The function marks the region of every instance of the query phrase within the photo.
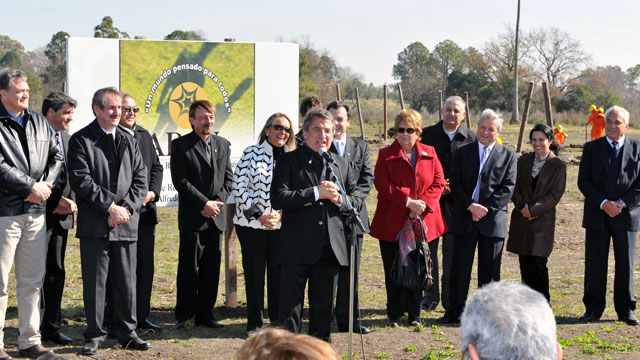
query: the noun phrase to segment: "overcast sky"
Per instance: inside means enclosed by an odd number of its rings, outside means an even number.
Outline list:
[[[517,0],[397,1],[296,1],[290,0],[252,1],[164,1],[145,2],[112,0],[108,4],[75,0],[42,1],[35,0],[26,2],[6,1],[1,5],[3,11],[0,35],[6,35],[21,42],[27,50],[33,50],[48,43],[55,32],[62,30],[79,37],[93,37],[93,28],[106,14],[113,18],[115,26],[131,35],[145,35],[149,40],[160,39],[173,30],[201,30],[210,41],[221,41],[227,37],[234,37],[239,42],[267,42],[307,38],[318,49],[326,49],[343,66],[347,66],[364,76],[365,81],[379,85],[385,82],[393,82],[392,67],[397,62],[397,54],[413,41],[420,41],[431,50],[440,40],[451,39],[463,48],[470,46],[481,48],[484,43],[505,30],[505,26],[516,22]],[[636,0],[580,0],[521,0],[521,29],[556,26],[580,41],[592,58],[592,65],[618,65],[624,70],[640,62],[640,1]]]

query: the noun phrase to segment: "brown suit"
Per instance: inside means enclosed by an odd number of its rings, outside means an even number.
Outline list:
[[[535,190],[532,189],[532,179],[531,174],[535,153],[524,154],[518,159],[517,168],[517,178],[514,193],[512,197],[515,207],[512,212],[507,247],[507,251],[521,255],[528,255],[544,257],[549,257],[553,247],[556,212],[556,207],[565,190],[566,176],[566,163],[558,158],[551,152],[546,162],[539,173]],[[527,203],[532,216],[537,217],[531,222],[519,212]]]

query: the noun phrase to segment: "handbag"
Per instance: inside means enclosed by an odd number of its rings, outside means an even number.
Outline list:
[[[429,289],[433,285],[432,264],[429,247],[427,242],[425,225],[421,218],[412,219],[407,218],[403,227],[398,235],[399,239],[399,244],[390,272],[390,279],[393,284],[398,287],[413,291],[421,291]],[[407,254],[403,254],[401,241],[405,243],[405,249],[411,249]],[[421,238],[424,241],[416,241]],[[416,230],[418,233],[416,237]]]

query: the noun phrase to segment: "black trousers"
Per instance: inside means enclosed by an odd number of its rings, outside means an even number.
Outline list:
[[[236,225],[235,227],[241,247],[247,302],[247,332],[262,327],[264,323],[263,315],[264,305],[265,267],[267,276],[267,295],[269,319],[272,324],[279,320],[280,271],[280,266],[277,264],[280,230],[265,230]]]
[[[194,316],[199,321],[206,321],[214,319],[213,310],[217,296],[221,261],[221,233],[216,227],[212,226],[202,231],[192,232],[181,230],[180,235],[179,255],[177,275],[177,297],[175,313],[176,320],[185,321]]]
[[[519,260],[522,283],[543,294],[548,301],[550,301],[549,284],[549,277],[547,265],[547,257],[524,255],[518,255]]]
[[[138,323],[144,321],[148,318],[150,311],[150,304],[154,273],[154,256],[155,234],[155,224],[150,225],[139,225],[138,229],[137,256],[137,265],[136,269],[137,279],[136,295],[137,299],[137,315]]]
[[[334,280],[338,273],[339,263],[330,245],[326,244],[323,248],[321,256],[318,262],[314,264],[281,264],[280,319],[282,324],[292,332],[300,333],[302,321],[301,316],[304,303],[304,291],[308,279],[309,285],[308,289],[309,297],[309,334],[326,341],[330,340],[331,315],[333,300],[333,295],[335,291]]]
[[[504,238],[496,237],[487,237],[479,233],[476,223],[470,233],[463,235],[456,235],[454,242],[454,257],[452,266],[451,293],[451,304],[449,312],[458,317],[464,309],[469,290],[471,275],[475,254],[476,244],[478,249],[478,288],[479,288],[493,281],[500,281],[500,274],[501,260],[504,242]]]
[[[586,229],[585,259],[585,274],[583,302],[587,310],[597,315],[601,315],[606,307],[606,290],[609,248],[612,238],[615,263],[614,292],[614,305],[618,316],[625,316],[636,309],[636,300],[633,293],[633,278],[636,236],[636,231],[630,231],[612,228],[607,225],[607,229],[603,231]]]
[[[420,320],[420,307],[421,291],[412,291],[395,286],[390,280],[390,273],[393,261],[399,248],[398,242],[390,242],[379,240],[381,256],[383,261],[383,265],[385,277],[385,284],[387,299],[387,315],[390,321],[396,321],[407,312],[409,321]]]
[[[48,246],[46,262],[46,270],[43,283],[42,292],[41,308],[43,312],[42,320],[40,330],[43,336],[51,337],[60,333],[62,326],[61,305],[61,301],[63,293],[65,277],[65,268],[64,263],[68,234],[68,230],[56,225],[48,229],[46,235]]]
[[[347,329],[349,322],[349,311],[350,267],[348,266],[340,266],[337,279],[337,288],[335,314],[339,329]],[[353,311],[354,327],[360,325],[359,316],[358,286],[359,288],[358,277],[361,258],[361,253],[363,242],[363,235],[356,235],[356,236],[354,273],[354,306]],[[348,254],[350,260],[351,246],[348,244]]]
[[[110,241],[105,238],[80,238],[80,248],[84,304],[87,323],[87,328],[83,334],[86,341],[91,340],[103,341],[107,334],[103,328],[107,277],[111,278],[110,285],[110,291],[114,300],[112,320],[112,325],[118,340],[122,341],[135,334],[136,322],[136,298],[134,293],[136,286],[136,242],[122,241]]]

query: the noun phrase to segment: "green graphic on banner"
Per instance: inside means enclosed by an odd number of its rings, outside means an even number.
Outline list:
[[[255,55],[254,44],[221,43],[169,41],[135,41],[121,40],[120,45],[120,89],[132,95],[141,110],[138,114],[138,123],[155,135],[162,142],[173,134],[185,134],[191,131],[188,115],[189,107],[193,101],[207,99],[216,106],[216,122],[213,130],[228,138],[246,135],[249,129],[253,130],[255,94]]]

